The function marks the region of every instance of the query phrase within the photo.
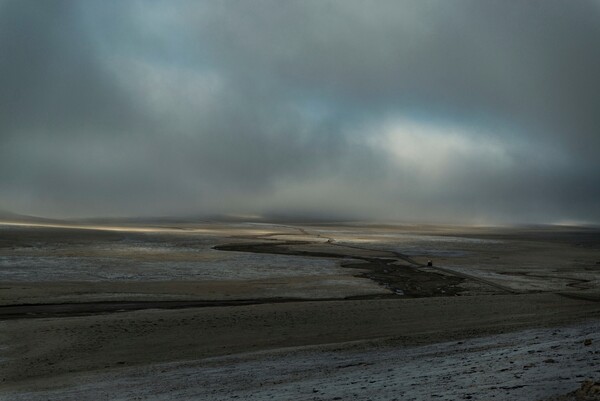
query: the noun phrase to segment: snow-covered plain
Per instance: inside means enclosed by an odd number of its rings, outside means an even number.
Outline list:
[[[22,282],[33,281],[97,281],[140,280],[149,281],[172,280],[243,280],[267,278],[348,274],[347,270],[337,266],[336,260],[284,255],[274,255],[217,251],[210,248],[218,243],[217,239],[203,237],[198,239],[192,244],[183,246],[177,243],[147,241],[143,238],[138,240],[118,241],[94,244],[81,244],[65,243],[51,247],[44,245],[13,249],[0,254],[0,281]]]
[[[178,363],[159,364],[72,376],[58,388],[42,392],[16,391],[0,393],[0,399],[17,401],[56,400],[233,400],[404,400],[538,400],[570,392],[586,379],[600,376],[600,320],[587,323],[556,328],[538,329],[478,338],[405,348],[359,344],[349,344],[316,348],[297,348],[245,354]]]

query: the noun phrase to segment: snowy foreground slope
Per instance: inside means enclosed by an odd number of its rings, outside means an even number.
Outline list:
[[[41,393],[21,391],[0,395],[1,400],[126,400],[133,399],[156,400],[196,399],[211,400],[332,400],[341,399],[370,400],[536,400],[567,393],[577,388],[584,379],[600,378],[600,320],[566,327],[536,329],[487,337],[404,348],[376,347],[366,349],[359,344],[336,346],[287,349],[199,360],[182,363],[157,364],[96,374],[89,373],[71,377],[67,386]]]

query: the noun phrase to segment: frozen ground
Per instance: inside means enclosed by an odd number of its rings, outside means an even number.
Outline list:
[[[53,241],[50,234],[47,241],[23,241],[8,247],[0,247],[0,282],[81,281],[109,281],[132,280],[154,281],[179,280],[247,280],[268,278],[348,274],[347,270],[340,268],[334,260],[282,255],[271,255],[214,251],[211,247],[222,241],[223,237],[194,233],[176,236],[128,233],[120,237],[101,238],[83,241],[70,238]],[[10,228],[26,232],[27,228]]]
[[[348,272],[336,266],[336,262],[331,260],[280,255],[240,254],[227,254],[207,249],[204,254],[199,251],[187,251],[170,250],[173,254],[165,254],[163,260],[141,260],[134,257],[102,256],[63,256],[42,252],[38,255],[33,255],[34,251],[24,255],[15,254],[0,256],[0,281],[24,282],[31,281],[108,281],[131,280],[158,281],[173,280],[248,280],[266,278],[344,274]],[[169,260],[175,252],[179,252],[179,256],[187,256],[189,260]],[[151,248],[144,251],[150,254],[163,251]],[[128,252],[117,248],[119,252]]]
[[[350,225],[305,226],[211,223],[179,227],[66,227],[0,226],[0,306],[22,308],[21,314],[0,322],[1,379],[7,380],[1,400],[56,400],[171,399],[400,400],[535,400],[572,391],[584,380],[600,377],[600,303],[600,240],[598,229],[548,227],[532,229]],[[53,304],[102,306],[105,301],[139,301],[141,310],[123,313],[90,312],[65,316],[55,312]],[[170,300],[210,300],[212,308],[155,309]],[[255,300],[259,304],[246,306],[218,306],[222,300]],[[509,333],[514,330],[572,323],[584,322],[574,326]],[[406,288],[408,296],[393,295],[392,288]],[[30,311],[42,305],[43,317]],[[295,302],[301,298],[319,302]]]
[[[580,228],[548,227],[533,229],[512,229],[436,228],[404,230],[393,230],[386,226],[363,231],[347,229],[317,228],[315,232],[335,240],[336,244],[399,252],[424,264],[429,260],[433,260],[434,266],[442,268],[447,272],[454,272],[486,281],[519,292],[536,292],[540,291],[561,292],[569,292],[585,290],[595,290],[600,288],[600,235],[598,230]]]
[[[357,272],[340,267],[340,259],[246,252],[224,252],[211,249],[216,245],[233,242],[276,243],[295,241],[319,245],[318,250],[341,255],[351,254],[357,246],[366,257],[368,248],[374,257],[377,250],[398,252],[423,264],[432,259],[435,267],[484,280],[517,291],[578,291],[598,288],[600,284],[600,238],[597,230],[548,228],[535,232],[500,229],[479,230],[444,227],[440,228],[347,226],[297,226],[258,224],[205,224],[190,228],[152,228],[91,230],[0,225],[0,282],[39,282],[198,281],[240,281],[285,278],[337,277],[340,284],[356,287],[359,280],[353,279]],[[295,247],[301,251],[318,249],[312,246]],[[363,294],[368,283],[362,283],[357,293]],[[371,283],[372,292],[380,292],[376,284]]]
[[[567,393],[577,388],[583,380],[600,376],[600,320],[588,323],[556,328],[530,330],[500,335],[407,348],[369,347],[357,345],[286,349],[177,363],[156,364],[143,367],[118,369],[105,373],[88,373],[69,378],[69,384],[54,390],[39,392],[18,391],[0,395],[0,399],[17,401],[56,400],[172,400],[181,399],[232,400],[387,400],[536,400]]]

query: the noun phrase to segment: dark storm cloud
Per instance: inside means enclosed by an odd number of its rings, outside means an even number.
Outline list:
[[[124,128],[127,119],[135,113],[135,104],[116,84],[103,67],[97,58],[80,20],[77,2],[55,0],[44,2],[26,0],[1,3],[0,20],[0,46],[3,56],[0,60],[0,74],[2,81],[2,90],[0,94],[1,129],[6,134],[15,134],[21,131],[41,130],[46,132],[53,129],[62,130],[71,128],[83,133],[86,125],[92,125],[108,132],[112,129]]]
[[[600,23],[599,2],[361,1],[138,1],[51,1],[0,1],[0,196],[0,207],[28,213],[60,215],[119,214],[123,215],[297,212],[411,220],[446,221],[476,220],[527,221],[600,221],[600,159],[594,154],[600,147]]]

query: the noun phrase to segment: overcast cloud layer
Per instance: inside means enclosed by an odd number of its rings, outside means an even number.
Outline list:
[[[600,222],[600,1],[436,1],[418,0],[210,1],[4,0],[0,2],[0,210],[57,217],[301,213],[309,215],[438,222]]]

